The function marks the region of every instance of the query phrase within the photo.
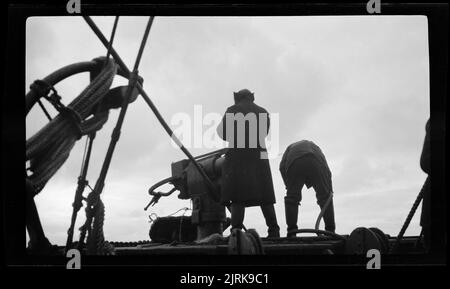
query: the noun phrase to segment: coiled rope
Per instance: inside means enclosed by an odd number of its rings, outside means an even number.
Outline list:
[[[99,103],[109,90],[117,70],[117,66],[111,58],[99,74],[67,107],[66,111],[70,111],[73,113],[66,113],[62,111],[54,118],[35,134],[26,141],[26,160],[30,162],[30,170],[32,174],[29,178],[32,182],[34,190],[36,194],[40,192],[48,181],[64,163],[67,159],[76,141],[82,136],[101,129],[108,118],[109,110],[104,110],[99,112],[88,118],[92,114],[92,110],[95,105]]]
[[[106,241],[105,241],[103,228],[105,215],[105,210],[103,202],[100,199],[96,208],[94,219],[93,217],[92,229],[89,230],[89,234],[87,240],[87,254],[92,255],[113,255],[115,254],[113,245]]]

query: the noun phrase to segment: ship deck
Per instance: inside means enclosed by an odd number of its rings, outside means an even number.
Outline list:
[[[322,236],[324,237],[308,237],[284,238],[261,238],[264,254],[269,255],[308,255],[337,254],[346,254],[346,241],[334,239]],[[118,255],[225,255],[229,254],[229,246],[227,241],[223,240],[212,244],[200,244],[193,242],[174,242],[167,244],[150,242],[134,246],[130,246],[126,244],[115,243],[115,254]],[[409,236],[402,239],[398,248],[398,253],[420,253],[420,249],[416,246],[419,236]],[[388,239],[390,248],[396,242],[396,238],[390,236]],[[348,237],[348,235],[343,235],[343,237]]]

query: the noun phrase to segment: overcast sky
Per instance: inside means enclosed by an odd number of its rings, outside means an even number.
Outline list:
[[[144,79],[144,88],[168,122],[177,112],[193,115],[194,105],[202,105],[204,113],[223,113],[233,102],[233,92],[246,87],[255,93],[255,102],[271,112],[279,114],[280,154],[290,143],[303,139],[311,140],[321,147],[332,171],[335,196],[336,233],[348,234],[358,226],[378,227],[388,234],[397,235],[426,177],[420,169],[419,159],[425,131],[425,123],[429,116],[429,81],[427,19],[422,16],[353,16],[348,17],[156,17],[149,38],[140,67],[140,74]],[[170,175],[170,163],[186,157],[171,145],[171,141],[143,100],[139,98],[129,108],[108,174],[102,197],[106,207],[105,238],[111,241],[128,241],[147,240],[149,227],[148,216],[151,212],[163,217],[191,204],[174,196],[162,199],[146,213],[143,209],[150,199],[146,191],[154,183]],[[34,17],[27,20],[26,37],[26,89],[36,79],[42,78],[60,67],[76,62],[89,60],[106,54],[105,48],[81,17]],[[72,205],[84,147],[84,137],[76,145],[66,163],[36,198],[44,229],[51,243],[64,244],[72,210]],[[128,66],[132,68],[148,17],[120,17],[114,46]],[[88,179],[91,185],[95,184],[119,112],[110,113],[108,124],[96,136]],[[299,217],[299,228],[313,228],[319,210],[313,189],[304,188]],[[276,212],[283,236],[286,231],[283,199],[285,191],[278,168],[281,157],[270,160],[276,196]],[[66,104],[80,93],[88,83],[88,74],[82,74],[58,84],[56,88]],[[247,209],[244,224],[249,228],[256,228],[262,237],[267,235],[264,219],[259,207]],[[37,106],[27,117],[27,139],[48,121]],[[114,17],[92,17],[108,38]],[[419,235],[420,207],[405,235]],[[211,150],[204,148],[190,150],[195,156]],[[83,208],[78,216],[77,229],[85,217]],[[120,76],[113,86],[127,83]]]

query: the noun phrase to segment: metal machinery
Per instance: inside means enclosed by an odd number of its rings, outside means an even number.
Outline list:
[[[214,200],[207,193],[209,189],[205,183],[203,177],[198,171],[191,161],[185,159],[171,164],[172,176],[156,184],[149,189],[149,194],[153,195],[153,199],[145,209],[157,202],[161,196],[167,196],[178,190],[179,192],[178,198],[183,199],[192,199],[192,208],[191,223],[196,225],[196,232],[197,240],[202,239],[214,233],[222,234],[226,220],[225,206]],[[226,149],[222,149],[194,158],[203,169],[213,183],[219,193],[220,192],[222,171],[222,166]],[[155,192],[158,187],[170,183],[175,187],[167,193]]]
[[[172,176],[178,178],[177,186],[180,188],[180,198],[187,198],[191,199],[193,204],[192,215],[192,223],[197,225],[197,239],[201,239],[215,233],[223,233],[223,225],[226,220],[225,206],[211,199],[206,192],[208,189],[204,182],[202,177],[189,160],[183,160],[172,164]],[[204,155],[196,158],[199,164],[217,187],[220,193],[220,187],[222,172],[222,165],[224,161],[223,150]]]

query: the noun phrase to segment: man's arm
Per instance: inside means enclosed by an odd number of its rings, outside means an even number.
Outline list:
[[[431,164],[430,157],[431,152],[430,147],[430,120],[428,120],[426,124],[426,131],[425,138],[421,155],[420,160],[420,165],[423,171],[429,175],[430,173],[430,168]]]
[[[284,153],[282,159],[280,163],[279,169],[285,186],[287,186],[287,170],[286,166],[288,151],[289,153],[290,146],[288,146],[288,147]]]
[[[216,131],[220,138],[221,138],[226,141],[227,141],[226,136],[226,114],[229,113],[229,107],[225,112],[222,119],[217,128]]]

